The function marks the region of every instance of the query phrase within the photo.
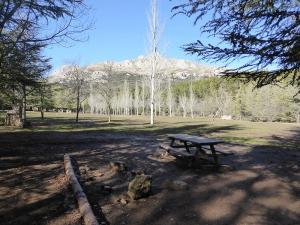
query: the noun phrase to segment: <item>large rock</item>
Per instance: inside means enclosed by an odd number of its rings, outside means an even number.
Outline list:
[[[138,175],[129,183],[128,190],[128,194],[131,198],[135,200],[140,198],[147,197],[150,193],[151,191],[152,177],[148,175],[146,175],[140,174],[142,175]]]

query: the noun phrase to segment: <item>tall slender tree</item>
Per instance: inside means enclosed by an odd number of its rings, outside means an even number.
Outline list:
[[[194,118],[194,113],[195,97],[193,87],[193,80],[191,80],[189,86],[189,102],[190,110],[191,118]]]
[[[102,70],[101,71],[97,71],[98,75],[98,76],[95,81],[97,84],[97,89],[99,93],[103,99],[106,107],[106,111],[108,115],[108,123],[110,123],[111,122],[112,106],[114,98],[114,93],[116,88],[116,84],[118,77],[119,73],[116,70],[115,63],[112,61],[107,61],[104,65]]]
[[[90,74],[86,69],[82,68],[75,64],[73,64],[70,70],[64,74],[64,79],[62,79],[62,82],[65,87],[69,89],[74,96],[76,104],[76,123],[80,122],[79,121],[79,113],[81,109],[81,105],[84,100],[88,97],[88,89],[89,87],[88,82],[90,78]]]
[[[155,99],[155,81],[157,77],[157,65],[159,58],[159,44],[161,32],[161,27],[159,22],[158,9],[157,0],[151,0],[150,12],[148,20],[148,29],[149,29],[148,33],[148,37],[150,52],[151,69],[150,76],[150,124],[153,125],[154,123],[154,119],[155,113],[154,115]]]
[[[172,117],[173,113],[173,98],[172,87],[172,83],[171,76],[169,76],[168,79],[168,86],[167,95],[168,109],[169,117]]]
[[[135,84],[134,97],[134,104],[135,110],[137,117],[139,114],[139,100],[140,102],[139,89],[138,83],[136,80]]]

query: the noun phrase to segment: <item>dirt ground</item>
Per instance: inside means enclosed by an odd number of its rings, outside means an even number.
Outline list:
[[[0,176],[0,224],[6,225],[37,224],[59,225],[66,224],[82,224],[78,209],[64,176],[63,161],[63,155],[68,152],[77,160],[82,176],[81,181],[98,220],[102,221],[106,220],[112,225],[141,225],[184,224],[188,225],[211,224],[217,225],[248,224],[292,225],[300,223],[300,149],[285,149],[272,146],[264,146],[238,145],[224,144],[218,148],[235,154],[226,156],[220,156],[220,162],[227,166],[220,170],[216,170],[210,167],[187,168],[171,157],[160,158],[158,147],[159,142],[165,141],[164,136],[128,134],[113,134],[97,135],[92,141],[83,137],[79,138],[74,136],[48,136],[30,135],[30,143],[27,135],[1,135]],[[128,183],[133,177],[132,171],[142,170],[146,174],[152,175],[153,181],[152,195],[146,198],[124,204],[119,199],[127,199],[126,195]],[[129,169],[121,173],[112,172],[108,164],[112,161],[124,161]],[[176,191],[167,187],[166,183],[174,180],[188,183],[188,189]],[[104,184],[113,188],[111,192],[103,190]]]

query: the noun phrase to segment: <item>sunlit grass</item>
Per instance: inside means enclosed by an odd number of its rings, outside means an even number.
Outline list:
[[[22,129],[1,127],[0,132],[18,132],[30,134],[57,133],[65,134],[72,133],[104,133],[143,134],[164,135],[168,133],[185,133],[213,137],[222,138],[227,142],[241,144],[262,145],[266,145],[273,141],[274,136],[291,136],[296,131],[300,131],[300,126],[295,124],[287,123],[255,122],[241,121],[201,118],[194,118],[196,119],[177,117],[156,117],[154,126],[149,126],[149,117],[143,116],[113,116],[111,124],[107,123],[107,117],[103,116],[88,114],[80,114],[80,119],[79,123],[75,124],[75,114],[61,113],[45,113],[45,120],[40,120],[40,114],[36,112],[28,112],[28,118],[32,123],[33,127],[29,129]]]

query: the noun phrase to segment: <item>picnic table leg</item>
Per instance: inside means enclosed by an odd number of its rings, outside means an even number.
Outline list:
[[[203,150],[201,145],[198,145],[196,146],[197,150],[198,153],[206,154],[207,153]]]
[[[216,153],[216,151],[214,147],[214,145],[210,145],[210,147],[214,160],[215,164],[218,165],[218,157]]]
[[[170,146],[173,147],[174,147],[174,145],[175,139],[173,137],[171,140]]]
[[[191,153],[189,149],[189,147],[186,141],[184,141],[184,144],[187,152],[190,153]]]

